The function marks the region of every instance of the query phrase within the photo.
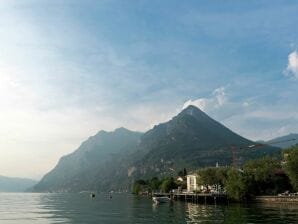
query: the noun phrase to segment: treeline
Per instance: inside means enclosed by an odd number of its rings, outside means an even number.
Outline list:
[[[149,180],[136,180],[133,186],[133,193],[136,194],[148,194],[154,192],[167,192],[167,193],[173,189],[177,189],[178,185],[178,184],[173,177],[168,177],[163,179],[159,179],[156,177],[153,178]]]
[[[295,146],[287,150],[285,150],[284,155],[284,168],[290,180],[294,190],[298,192],[298,145]]]
[[[287,191],[298,191],[298,145],[283,152],[283,160],[271,157],[265,157],[249,161],[245,163],[241,170],[231,167],[212,167],[200,169],[195,172],[198,176],[197,180],[199,186],[205,186],[205,190],[215,185],[221,187],[230,199],[238,201],[248,200],[257,195],[275,195]],[[155,177],[150,180],[139,180],[135,182],[133,189],[133,193],[139,194],[138,193],[146,191],[150,192],[159,190],[164,192],[168,192],[173,189],[176,189],[180,183],[181,188],[186,189],[186,181],[178,183],[172,178],[168,178],[161,180]]]
[[[162,192],[167,193],[174,189],[180,188],[181,189],[185,189],[186,187],[186,179],[187,172],[185,168],[177,173],[180,178],[178,181],[172,177],[167,177],[160,179],[157,177],[153,177],[152,179],[146,180],[140,179],[135,181],[133,185],[132,193],[135,194],[149,194],[153,192]]]

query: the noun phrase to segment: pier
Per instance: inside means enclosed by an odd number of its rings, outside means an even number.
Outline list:
[[[158,197],[165,196],[169,197],[173,200],[189,202],[195,203],[206,204],[227,203],[228,201],[226,194],[206,193],[196,193],[186,192],[184,193],[153,193],[152,196]]]

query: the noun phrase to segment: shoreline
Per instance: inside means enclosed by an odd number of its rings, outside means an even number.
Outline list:
[[[256,196],[254,200],[253,200],[254,202],[263,203],[285,203],[298,204],[298,196]]]
[[[154,193],[156,194],[152,194],[152,196],[166,196],[172,198],[172,200],[190,202],[198,204],[211,203],[211,204],[215,203],[215,204],[219,203],[223,204],[236,203],[244,204],[242,203],[266,203],[283,204],[287,203],[288,204],[298,204],[298,196],[293,196],[285,195],[279,196],[265,195],[257,196],[251,200],[247,201],[242,201],[237,202],[229,199],[226,195],[202,194],[198,194],[190,193],[186,194],[180,193],[181,194]]]

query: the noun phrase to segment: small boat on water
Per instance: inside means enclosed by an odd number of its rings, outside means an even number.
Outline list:
[[[96,194],[95,196],[95,193],[91,192],[90,194],[90,198],[95,198]]]
[[[158,197],[152,197],[152,200],[156,203],[166,203],[171,201],[171,198],[165,196],[162,196]]]

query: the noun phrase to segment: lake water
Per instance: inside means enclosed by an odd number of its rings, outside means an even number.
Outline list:
[[[108,223],[114,224],[125,223],[137,223],[141,224],[148,223],[152,224],[165,223],[238,223],[268,223],[272,224],[279,223],[298,223],[298,205],[260,205],[256,204],[244,205],[235,204],[231,205],[199,205],[190,203],[178,202],[156,205],[152,204],[151,200],[147,198],[142,198],[127,194],[114,194],[111,200],[107,194],[99,194],[93,199],[89,198],[89,194],[42,194],[20,193],[0,193],[0,224],[16,224],[38,223],[42,224],[53,223],[72,223],[76,224],[91,223],[103,224]]]

